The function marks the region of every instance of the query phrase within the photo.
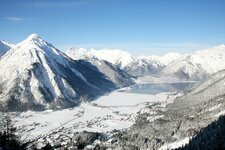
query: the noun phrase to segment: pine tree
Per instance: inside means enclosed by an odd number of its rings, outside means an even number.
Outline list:
[[[4,150],[21,150],[25,149],[25,145],[27,144],[22,144],[19,139],[16,135],[15,132],[16,132],[16,128],[14,127],[9,113],[1,112],[0,125],[0,147]]]

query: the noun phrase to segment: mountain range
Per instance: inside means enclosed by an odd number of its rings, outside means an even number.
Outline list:
[[[115,65],[132,75],[138,77],[158,77],[163,78],[168,77],[183,81],[189,80],[196,81],[203,80],[215,73],[225,68],[225,63],[223,63],[225,56],[225,45],[220,45],[211,48],[182,55],[177,53],[169,53],[163,56],[158,56],[154,55],[150,56],[143,56],[135,57],[125,51],[119,50],[114,51],[104,50],[96,51],[98,50],[89,50],[81,48],[79,49],[72,48],[66,51],[67,55],[68,55],[76,59],[81,59],[85,58],[86,59],[96,57],[94,58],[102,59],[106,61],[110,62]]]
[[[81,48],[80,49],[72,48],[63,52],[59,50],[49,43],[40,38],[37,34],[32,34],[25,40],[15,45],[9,44],[5,41],[1,41],[0,46],[2,56],[0,60],[0,88],[1,106],[13,110],[28,110],[26,109],[43,110],[49,108],[57,109],[70,107],[78,104],[84,100],[90,100],[114,89],[128,86],[134,83],[133,78],[144,80],[166,81],[170,82],[175,81],[198,81],[206,79],[213,74],[225,68],[223,61],[225,57],[225,45],[220,45],[212,48],[183,55],[176,53],[169,53],[163,56],[143,56],[135,57],[127,52],[120,50],[88,50]]]
[[[0,60],[0,99],[1,97],[0,106],[11,111],[35,110],[54,109],[59,109],[71,107],[77,105],[82,101],[85,101],[93,99],[103,94],[119,87],[127,86],[133,84],[133,82],[130,75],[109,63],[101,62],[105,63],[101,70],[89,62],[82,60],[74,60],[72,59],[52,45],[42,39],[36,34],[31,34],[28,38],[11,48]],[[101,71],[110,68],[111,74],[115,75],[111,81],[110,78]]]
[[[225,62],[225,45],[221,45],[188,54],[169,53],[163,56],[143,56],[135,57],[127,52],[120,50],[89,50],[82,48],[71,48],[63,52],[44,40],[38,34],[32,34],[23,41],[15,45],[0,40],[0,109],[3,111],[24,111],[29,110],[40,111],[48,109],[62,109],[76,106],[84,102],[93,100],[116,89],[129,86],[127,89],[133,89],[132,85],[143,79],[154,81],[167,82],[178,81],[200,81],[192,86],[192,88],[186,91],[167,93],[166,102],[146,103],[139,110],[135,119],[135,123],[128,129],[110,132],[110,137],[100,139],[103,147],[108,147],[114,149],[172,149],[177,143],[187,141],[192,138],[204,128],[214,121],[216,121],[221,115],[225,115],[225,85]],[[90,103],[90,107],[92,106],[97,107],[101,110],[104,106]],[[119,111],[113,111],[113,113],[123,116],[124,114]],[[113,105],[117,110],[125,107],[119,107]],[[111,111],[114,110],[110,107],[106,107]],[[93,142],[95,141],[97,137],[93,137]],[[176,98],[171,101],[170,97]],[[102,132],[100,135],[105,136]],[[89,133],[86,133],[88,138]],[[116,92],[123,92],[122,90]]]

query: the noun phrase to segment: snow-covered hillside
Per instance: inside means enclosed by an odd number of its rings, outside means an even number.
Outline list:
[[[10,44],[4,41],[5,40],[0,40],[0,57],[1,57],[10,49],[15,45],[11,44]]]
[[[125,138],[120,139],[122,146],[126,145],[131,147],[137,145],[138,145],[137,149],[170,149],[178,147],[188,142],[188,138],[189,139],[196,135],[200,130],[219,118],[220,115],[225,115],[225,96],[225,85],[224,87],[225,79],[225,69],[215,74],[210,77],[202,83],[196,85],[190,90],[183,93],[185,94],[181,96],[174,100],[174,102],[167,105],[166,109],[162,110],[158,108],[151,107],[147,107],[144,112],[140,111],[140,115],[136,121],[135,125],[133,125],[130,129],[122,133]],[[158,118],[154,120],[149,120],[149,116],[153,117],[153,118],[158,116]],[[142,140],[146,138],[147,136],[147,140]]]
[[[169,64],[162,72],[166,74],[174,75],[181,78],[188,79],[200,80],[205,78],[223,69],[225,69],[225,62],[224,64],[225,56],[225,45],[221,45],[212,48],[200,51],[185,55]]]
[[[1,100],[0,102],[1,106],[10,110],[28,110],[26,109],[42,110],[48,108],[65,108],[73,106],[79,103],[80,101],[92,99],[97,96],[116,88],[116,85],[97,69],[88,62],[80,60],[76,62],[50,44],[41,39],[37,34],[32,34],[26,39],[8,51],[0,60],[0,94]],[[126,80],[125,75],[123,80]]]

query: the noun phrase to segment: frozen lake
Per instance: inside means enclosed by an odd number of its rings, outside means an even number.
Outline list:
[[[182,91],[190,89],[196,82],[179,82],[177,83],[159,83],[143,84],[136,84],[127,88],[119,90],[121,92],[137,93],[144,94],[156,94],[160,93],[167,92]]]

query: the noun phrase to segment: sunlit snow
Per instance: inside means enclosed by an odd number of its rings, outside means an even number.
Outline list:
[[[46,135],[53,132],[53,131],[62,132],[69,135],[74,132],[86,130],[86,131],[101,132],[105,132],[110,131],[114,129],[122,129],[130,127],[134,123],[137,116],[137,112],[142,108],[143,108],[147,105],[153,104],[157,102],[166,102],[168,93],[162,93],[155,95],[139,94],[120,92],[116,91],[104,96],[103,96],[96,100],[91,102],[81,103],[79,106],[69,109],[60,110],[56,111],[48,110],[41,112],[37,112],[29,111],[20,113],[15,116],[14,120],[16,126],[23,135],[24,138],[28,136],[29,137],[36,138],[40,136]],[[58,131],[63,127],[64,128],[62,131]],[[27,132],[24,134],[23,132]]]

